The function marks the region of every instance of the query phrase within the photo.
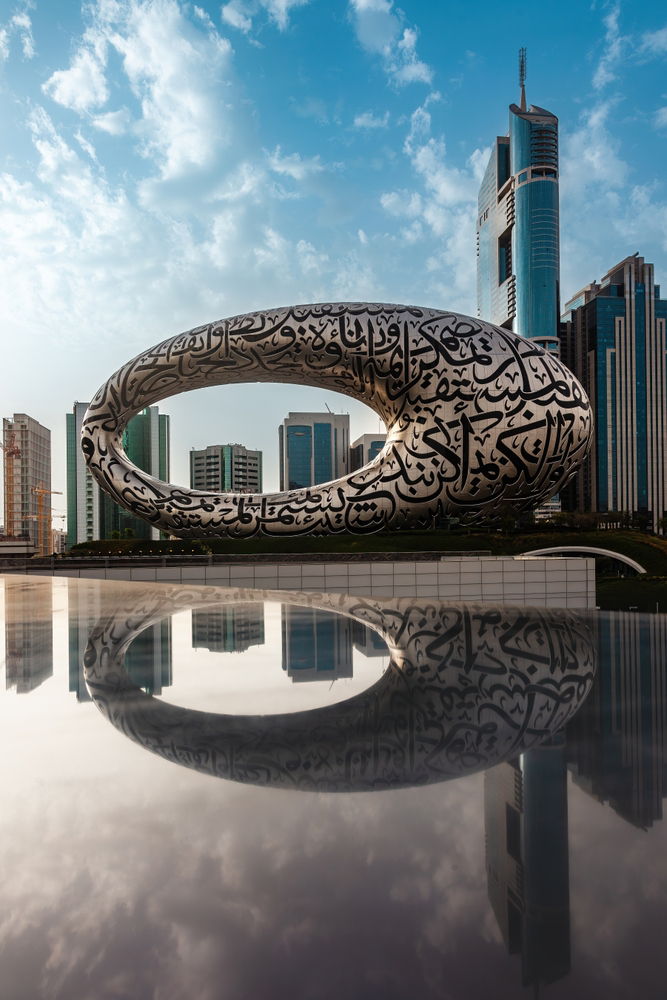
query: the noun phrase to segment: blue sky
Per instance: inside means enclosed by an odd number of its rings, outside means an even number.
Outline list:
[[[0,370],[1,413],[28,412],[53,430],[54,488],[65,490],[64,415],[75,399],[87,400],[116,368],[149,344],[200,323],[266,306],[311,301],[368,299],[418,304],[476,314],[475,224],[477,191],[492,140],[508,128],[508,104],[517,99],[517,49],[528,47],[527,99],[559,115],[561,141],[561,283],[563,300],[635,250],[656,264],[656,279],[667,290],[667,13],[659,3],[474,4],[379,0],[253,0],[192,4],[171,0],[92,0],[86,3],[37,0],[0,5],[0,216],[3,349]],[[236,440],[265,452],[265,487],[277,489],[277,425],[289,409],[350,409],[353,435],[378,428],[371,411],[322,390],[249,385],[209,390],[168,400],[161,408],[172,415],[172,481],[186,482],[188,448]]]

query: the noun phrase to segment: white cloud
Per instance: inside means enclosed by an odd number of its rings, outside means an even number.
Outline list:
[[[416,51],[417,29],[403,26],[403,13],[393,6],[393,0],[350,0],[350,13],[358,41],[368,52],[382,56],[387,74],[392,82],[399,87],[415,82],[430,83],[433,77],[433,69],[419,59]]]
[[[270,17],[277,25],[281,31],[287,28],[289,21],[289,13],[291,9],[306,5],[310,0],[260,0],[261,5],[266,9]]]
[[[300,181],[307,177],[308,175],[322,171],[323,167],[318,156],[308,159],[302,159],[298,153],[294,153],[284,157],[281,156],[281,147],[277,146],[274,152],[268,158],[270,169],[278,174],[290,176],[295,180]]]
[[[107,53],[106,39],[97,31],[88,31],[84,37],[84,43],[75,54],[68,69],[55,71],[43,86],[42,91],[58,103],[79,113],[105,104],[109,96],[105,72]]]
[[[622,57],[628,39],[621,36],[619,28],[620,8],[620,3],[615,3],[612,9],[604,19],[606,29],[604,50],[593,77],[593,85],[596,90],[600,90],[617,78],[613,70]]]
[[[78,128],[75,134],[75,138],[81,147],[90,157],[96,164],[98,162],[95,150],[91,143],[82,135],[80,130]]]
[[[30,59],[34,57],[35,53],[35,49],[34,40],[32,32],[32,23],[26,9],[25,9],[14,14],[10,22],[11,27],[16,29],[19,33],[21,37],[24,58]]]
[[[405,190],[386,193],[381,196],[381,203],[384,209],[392,215],[397,216],[409,216],[413,217],[421,215],[423,210],[422,203],[422,198],[418,192],[411,192]]]
[[[10,36],[16,33],[20,36],[24,59],[30,59],[34,57],[36,51],[32,31],[32,21],[27,11],[33,5],[29,0],[25,0],[24,4],[16,11],[5,25],[0,25],[0,59],[8,59],[10,51]]]
[[[329,120],[326,103],[320,98],[309,97],[300,103],[292,100],[292,107],[295,113],[301,117],[314,119],[319,125],[328,124]]]
[[[122,135],[126,132],[131,120],[131,116],[128,108],[123,108],[117,111],[103,113],[92,118],[92,124],[97,128],[114,136]]]
[[[597,105],[582,115],[579,128],[569,134],[562,129],[561,182],[561,195],[566,199],[582,198],[590,187],[602,192],[620,188],[626,181],[629,169],[627,163],[618,156],[620,144],[608,130],[607,121],[616,101],[607,101]]]
[[[232,0],[232,2],[226,4],[222,7],[221,14],[223,21],[232,27],[245,33],[249,32],[252,27],[252,18],[248,15],[246,5],[240,0]]]
[[[290,10],[307,4],[310,0],[232,0],[222,6],[221,15],[224,22],[234,28],[248,34],[252,29],[253,23],[252,19],[262,8],[266,11],[271,21],[283,32],[288,27]]]
[[[44,91],[57,102],[84,115],[105,104],[110,94],[105,72],[109,48],[120,54],[124,72],[134,97],[140,104],[141,114],[133,126],[133,132],[140,139],[140,154],[158,164],[162,180],[175,179],[192,170],[210,167],[216,152],[228,142],[227,126],[231,56],[231,45],[206,21],[204,32],[188,20],[185,9],[175,0],[99,0],[90,10],[91,24],[74,54],[68,69],[56,71],[43,87]],[[95,116],[92,124],[114,135],[121,135],[129,125],[129,113],[123,110]]]
[[[643,35],[639,51],[651,55],[661,55],[667,53],[667,26],[654,32],[648,32]]]
[[[464,170],[452,165],[448,160],[445,142],[430,135],[431,117],[426,109],[428,104],[441,97],[433,93],[410,117],[410,130],[403,145],[422,190],[396,190],[382,194],[381,205],[389,215],[410,220],[410,225],[400,228],[400,242],[407,247],[421,241],[427,232],[432,243],[435,237],[435,248],[426,261],[426,269],[429,275],[431,297],[447,302],[447,307],[469,313],[474,311],[476,277],[474,265],[475,224],[479,176],[486,166],[490,150],[477,150],[470,156]]]
[[[397,84],[404,85],[414,82],[419,82],[430,84],[433,78],[433,70],[417,57],[416,50],[417,33],[414,29],[406,28],[401,39],[398,43],[395,52],[389,60],[390,70]]]
[[[369,111],[355,116],[354,121],[354,126],[358,128],[372,129],[381,128],[387,128],[389,123],[390,115],[389,110],[381,117],[376,117]]]
[[[318,252],[312,244],[302,239],[296,244],[296,251],[302,273],[304,274],[315,273],[319,275],[323,273],[329,263],[329,258],[327,254]]]
[[[657,110],[654,117],[654,123],[655,127],[660,129],[667,128],[667,105]]]

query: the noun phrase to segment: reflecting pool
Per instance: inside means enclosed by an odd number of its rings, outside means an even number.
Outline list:
[[[5,998],[165,998],[446,998],[543,996],[556,997],[662,997],[666,960],[662,940],[667,912],[667,858],[662,810],[667,726],[667,619],[660,616],[445,602],[432,598],[389,598],[10,576],[0,579],[5,682],[0,697],[2,751],[0,995]]]

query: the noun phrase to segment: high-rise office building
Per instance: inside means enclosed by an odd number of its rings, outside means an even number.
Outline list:
[[[522,986],[533,986],[537,995],[540,984],[551,983],[567,975],[570,967],[569,866],[567,785],[564,739],[561,735],[538,747],[526,751],[521,758],[486,770],[484,777],[484,801],[487,883],[489,900],[509,954],[521,954]]]
[[[349,468],[350,472],[354,472],[370,462],[381,452],[385,445],[387,436],[385,432],[380,432],[376,434],[363,434],[353,442],[350,448],[350,464]]]
[[[90,474],[80,447],[81,424],[89,404],[76,402],[72,413],[67,415],[67,475],[68,547],[80,542],[123,536],[128,532],[135,538],[159,539],[160,532],[115,503],[97,484]],[[157,405],[144,410],[132,419],[123,433],[123,446],[130,460],[139,468],[162,481],[169,481],[169,416],[160,414]]]
[[[290,412],[279,429],[280,489],[284,491],[309,488],[338,478],[347,474],[349,467],[349,414]]]
[[[282,666],[293,682],[318,681],[323,680],[330,681],[340,678],[353,677],[352,623],[349,618],[326,611],[282,605]]]
[[[244,652],[252,646],[265,644],[264,616],[264,605],[260,602],[228,605],[212,610],[192,610],[192,648],[205,648],[212,652]]]
[[[600,802],[607,802],[624,820],[638,828],[647,829],[663,817],[663,800],[667,795],[667,719],[664,695],[667,683],[667,620],[664,615],[640,614],[633,612],[598,612],[587,622],[594,633],[599,654],[599,665],[591,691],[581,709],[568,723],[566,752],[574,783]]]
[[[263,488],[262,452],[248,449],[239,444],[212,445],[200,450],[190,449],[190,487],[197,490],[219,492],[250,493],[261,493]]]
[[[594,444],[586,461],[561,494],[563,509],[599,512],[643,512],[657,531],[667,511],[667,388],[666,351],[667,300],[660,299],[660,286],[654,283],[654,268],[636,253],[612,267],[602,279],[586,286],[566,303],[560,327],[560,357],[586,389],[594,412]]]
[[[7,576],[4,588],[6,656],[5,660],[6,688],[15,687],[18,694],[29,693],[53,675],[53,604],[51,580],[37,582],[33,579]]]
[[[535,340],[549,351],[558,351],[559,291],[559,191],[558,168],[558,119],[552,113],[533,105],[526,109],[525,90],[525,53],[523,49],[523,61],[520,65],[521,102],[509,106],[509,133],[496,138],[478,195],[477,242],[477,292],[479,317]]]
[[[25,413],[15,413],[13,418],[3,418],[3,426],[5,505],[5,534],[10,537],[28,535],[39,554],[46,555],[51,553],[51,432]]]

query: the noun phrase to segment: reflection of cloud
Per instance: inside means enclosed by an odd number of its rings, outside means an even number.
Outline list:
[[[91,783],[57,801],[57,820],[38,833],[24,816],[4,827],[1,849],[4,863],[12,843],[21,842],[31,858],[35,881],[13,865],[3,890],[4,914],[0,951],[4,996],[73,998],[110,995],[213,998],[306,996],[389,997],[414,994],[431,979],[431,989],[445,988],[447,977],[442,960],[451,961],[455,947],[463,946],[461,973],[467,978],[472,948],[487,910],[483,889],[483,852],[480,848],[481,788],[468,783],[434,796],[428,791],[334,802],[295,796],[254,795],[250,789],[212,795],[191,774],[187,784],[139,771],[106,779],[103,789]],[[46,795],[42,804],[53,809],[57,797]]]

